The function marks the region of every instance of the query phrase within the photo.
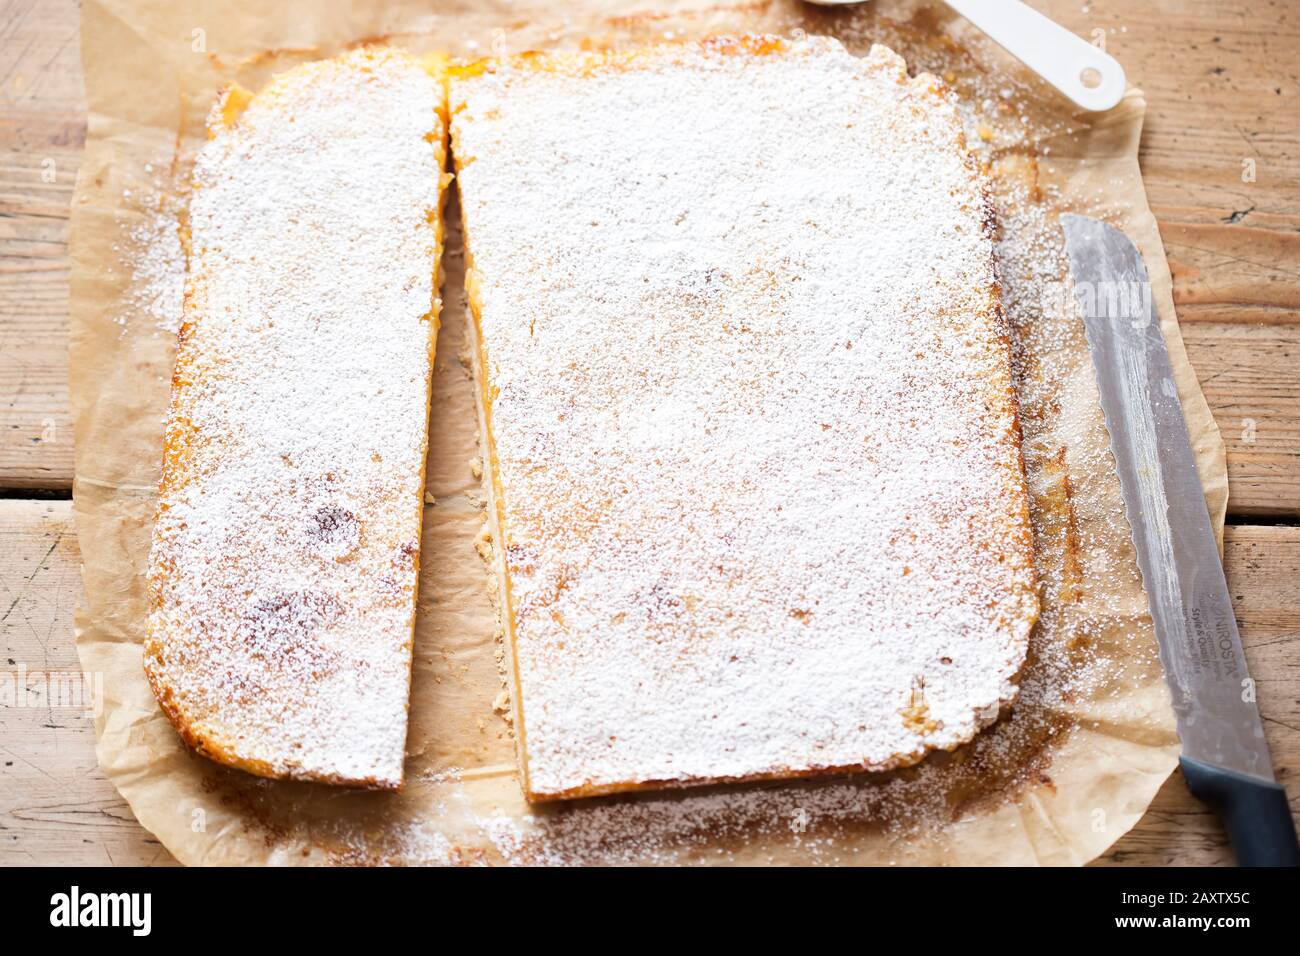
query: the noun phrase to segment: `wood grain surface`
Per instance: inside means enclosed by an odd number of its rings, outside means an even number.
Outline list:
[[[1300,14],[1291,2],[1179,0],[1134,4],[1116,0],[1088,3],[1037,0],[1037,7],[1084,36],[1105,30],[1107,49],[1124,63],[1133,83],[1144,88],[1149,106],[1140,155],[1149,200],[1160,224],[1191,357],[1228,445],[1232,514],[1241,516],[1300,517],[1300,362],[1300,125],[1294,119],[1300,106]],[[71,489],[72,465],[66,370],[68,209],[85,131],[76,3],[72,0],[0,0],[0,302],[0,489]],[[1248,162],[1255,181],[1242,181]]]
[[[1226,442],[1231,491],[1224,560],[1278,773],[1300,808],[1300,502],[1300,37],[1300,6],[1286,0],[1159,0],[1149,3],[1031,0],[1032,5],[1090,40],[1100,36],[1146,94],[1148,109],[1140,156],[1148,196],[1164,240],[1187,349]],[[40,687],[45,674],[77,675],[71,616],[80,592],[79,559],[68,500],[74,468],[67,382],[68,213],[85,131],[77,0],[0,0],[0,586],[1,677]],[[84,708],[23,699],[24,706],[0,706],[0,863],[171,864],[171,856],[139,824],[97,767],[91,718]],[[1174,775],[1136,828],[1103,857],[1102,864],[1224,864],[1232,861],[1222,829]]]
[[[23,705],[3,711],[4,731],[0,751],[0,863],[171,863],[171,857],[133,818],[128,807],[97,767],[91,712],[69,689],[81,677],[76,653],[70,639],[73,611],[80,593],[79,558],[69,501],[0,500],[0,603],[3,607],[3,650],[11,672],[23,661],[27,683],[36,690]],[[1260,706],[1279,779],[1293,794],[1300,791],[1300,610],[1294,594],[1300,575],[1300,528],[1231,526],[1225,537],[1225,562],[1250,669],[1257,680]],[[1176,773],[1162,790],[1142,821],[1103,858],[1103,864],[1231,864],[1232,856],[1217,817],[1192,797]],[[46,701],[43,687],[61,687],[62,700]]]
[[[68,294],[68,225],[70,204],[86,132],[80,59],[78,6],[67,0],[0,0],[0,489],[70,489],[73,465],[67,374]]]

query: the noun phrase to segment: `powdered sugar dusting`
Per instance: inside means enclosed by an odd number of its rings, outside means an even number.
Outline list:
[[[229,126],[220,116],[235,101],[224,98],[214,111],[214,137],[198,157],[190,216],[192,248],[150,573],[151,609],[146,666],[164,709],[191,743],[220,760],[262,774],[390,787],[401,783],[427,432],[428,387],[439,305],[436,272],[441,237],[440,198],[444,138],[442,81],[419,61],[397,52],[360,51],[282,74]]]
[[[517,64],[452,81],[453,133],[478,308],[497,467],[500,557],[508,571],[529,791],[536,796],[906,764],[967,741],[1011,700],[1037,608],[1026,498],[982,182],[963,150],[956,110],[926,76],[908,82],[901,60],[881,47],[859,61],[831,40],[748,40],[613,57]]]
[[[147,319],[156,331],[175,336],[181,322],[186,263],[179,214],[185,197],[174,195],[170,190],[171,183],[147,162],[142,171],[141,184],[123,191],[123,200],[131,204],[135,215],[123,225],[123,239],[112,246],[129,270],[130,277],[123,296],[124,309],[114,318],[125,336],[137,317]]]
[[[135,252],[132,264],[131,302],[147,316],[160,331],[170,334],[177,333],[181,321],[185,270],[185,255],[180,236],[180,226],[176,215],[167,206],[147,212],[145,217],[131,229],[130,236]]]

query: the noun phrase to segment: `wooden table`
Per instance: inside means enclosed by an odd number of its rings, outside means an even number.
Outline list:
[[[1147,94],[1149,109],[1140,155],[1144,177],[1169,258],[1183,337],[1227,445],[1231,491],[1224,561],[1279,778],[1300,810],[1300,76],[1300,22],[1289,0],[1164,0],[1136,5],[1119,0],[1036,0],[1034,5],[1085,37],[1104,29],[1108,47]],[[78,672],[71,622],[80,593],[79,554],[71,514],[73,452],[67,381],[68,213],[85,131],[76,0],[0,0],[0,637],[3,641],[0,681]],[[160,864],[173,862],[97,768],[91,719],[80,707],[0,705],[0,863]],[[1105,856],[1103,863],[1154,865],[1227,863],[1232,860],[1220,825],[1190,796],[1177,774],[1163,789],[1140,824]]]

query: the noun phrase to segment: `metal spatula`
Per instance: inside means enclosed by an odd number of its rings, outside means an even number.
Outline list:
[[[1070,213],[1060,216],[1072,276],[1080,304],[1123,499],[1182,742],[1181,766],[1191,793],[1220,810],[1240,865],[1300,866],[1300,850],[1286,792],[1276,782],[1233,610],[1164,340],[1151,300],[1147,271],[1138,250],[1123,232],[1098,220]]]

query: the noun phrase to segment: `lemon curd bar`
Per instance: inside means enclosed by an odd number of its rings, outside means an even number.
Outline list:
[[[1007,328],[1000,306],[984,178],[968,153],[952,103],[933,76],[907,77],[903,61],[881,46],[857,59],[832,40],[741,37],[615,53],[539,54],[453,66],[449,85],[453,158],[464,219],[477,384],[524,791],[532,801],[679,785],[891,769],[967,742],[1013,701],[1038,603]]]
[[[432,366],[440,306],[438,269],[446,179],[445,60],[365,49],[284,72],[255,96],[239,88],[225,91],[209,117],[210,137],[197,161],[190,215],[190,258],[149,574],[150,611],[144,666],[162,709],[189,745],[216,761],[265,776],[388,789],[402,785]]]

